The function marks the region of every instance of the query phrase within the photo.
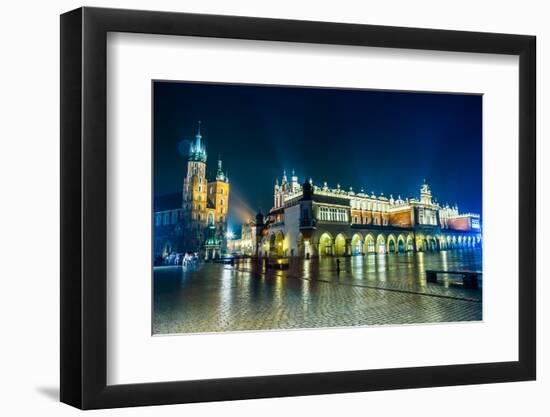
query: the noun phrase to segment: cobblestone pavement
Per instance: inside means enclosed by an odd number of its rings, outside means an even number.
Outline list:
[[[288,270],[280,271],[265,268],[264,263],[249,259],[236,262],[234,266],[209,263],[186,269],[179,267],[160,267],[154,269],[154,297],[153,330],[155,334],[306,328],[469,321],[482,320],[482,291],[463,288],[449,277],[442,276],[442,283],[425,283],[425,269],[460,270],[481,270],[481,251],[477,249],[444,252],[389,255],[374,255],[340,258],[340,272],[335,258],[316,260],[292,260]]]

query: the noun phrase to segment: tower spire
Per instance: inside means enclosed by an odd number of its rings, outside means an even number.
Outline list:
[[[201,141],[202,137],[201,132],[201,121],[198,121],[198,125],[197,134],[195,135],[195,139],[191,145],[189,155],[189,160],[196,161],[206,162],[207,155],[205,146]]]
[[[218,154],[218,163],[217,167],[216,180],[221,181],[225,181],[227,178],[228,177],[224,174],[222,166],[222,162],[220,154]]]

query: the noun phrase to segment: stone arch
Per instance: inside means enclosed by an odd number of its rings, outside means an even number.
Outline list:
[[[322,256],[332,256],[334,252],[333,249],[334,244],[334,240],[331,234],[327,232],[325,232],[320,236],[319,241],[319,255]]]
[[[162,256],[165,257],[169,255],[173,252],[173,245],[171,241],[170,240],[166,240],[168,241],[165,241],[162,249]]]
[[[380,254],[384,254],[387,252],[386,243],[386,239],[384,235],[383,234],[379,234],[377,237],[376,242],[376,253]]]
[[[362,234],[357,233],[355,234],[354,234],[351,240],[351,247],[352,255],[361,255],[364,253],[363,250],[363,239],[361,235]]]
[[[284,250],[285,250],[284,246],[285,236],[282,232],[275,232],[270,235],[269,240],[269,256],[276,257],[281,257],[285,254]]]
[[[365,253],[376,253],[376,247],[375,240],[372,234],[367,234],[365,238],[365,242],[364,247]]]
[[[424,235],[420,234],[421,235],[416,235],[416,245],[417,251],[423,251],[423,252],[427,250],[427,244]]]
[[[413,252],[414,250],[414,238],[412,234],[409,234],[406,239],[406,251],[409,252]]]
[[[389,234],[387,238],[387,252],[390,253],[396,253],[397,251],[397,245],[395,237],[393,234]]]
[[[343,233],[339,233],[336,237],[334,241],[334,245],[335,253],[336,256],[344,256],[346,253],[346,237]]]
[[[276,235],[275,233],[271,233],[269,236],[268,241],[268,248],[269,256],[272,257],[276,256],[277,252],[276,251]]]
[[[401,234],[399,234],[397,240],[397,252],[402,253],[406,251],[406,242],[405,237]]]
[[[425,246],[427,251],[436,251],[437,249],[437,243],[436,239],[432,236],[431,235],[427,235],[425,239]]]

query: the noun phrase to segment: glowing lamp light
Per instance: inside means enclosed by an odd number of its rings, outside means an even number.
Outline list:
[[[228,240],[232,240],[235,236],[233,232],[232,231],[228,231],[226,234],[226,236]]]

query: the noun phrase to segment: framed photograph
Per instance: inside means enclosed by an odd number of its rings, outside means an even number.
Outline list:
[[[535,259],[536,238],[535,145],[535,37],[531,36],[83,7],[61,15],[61,401],[85,409],[533,380],[536,374]]]

